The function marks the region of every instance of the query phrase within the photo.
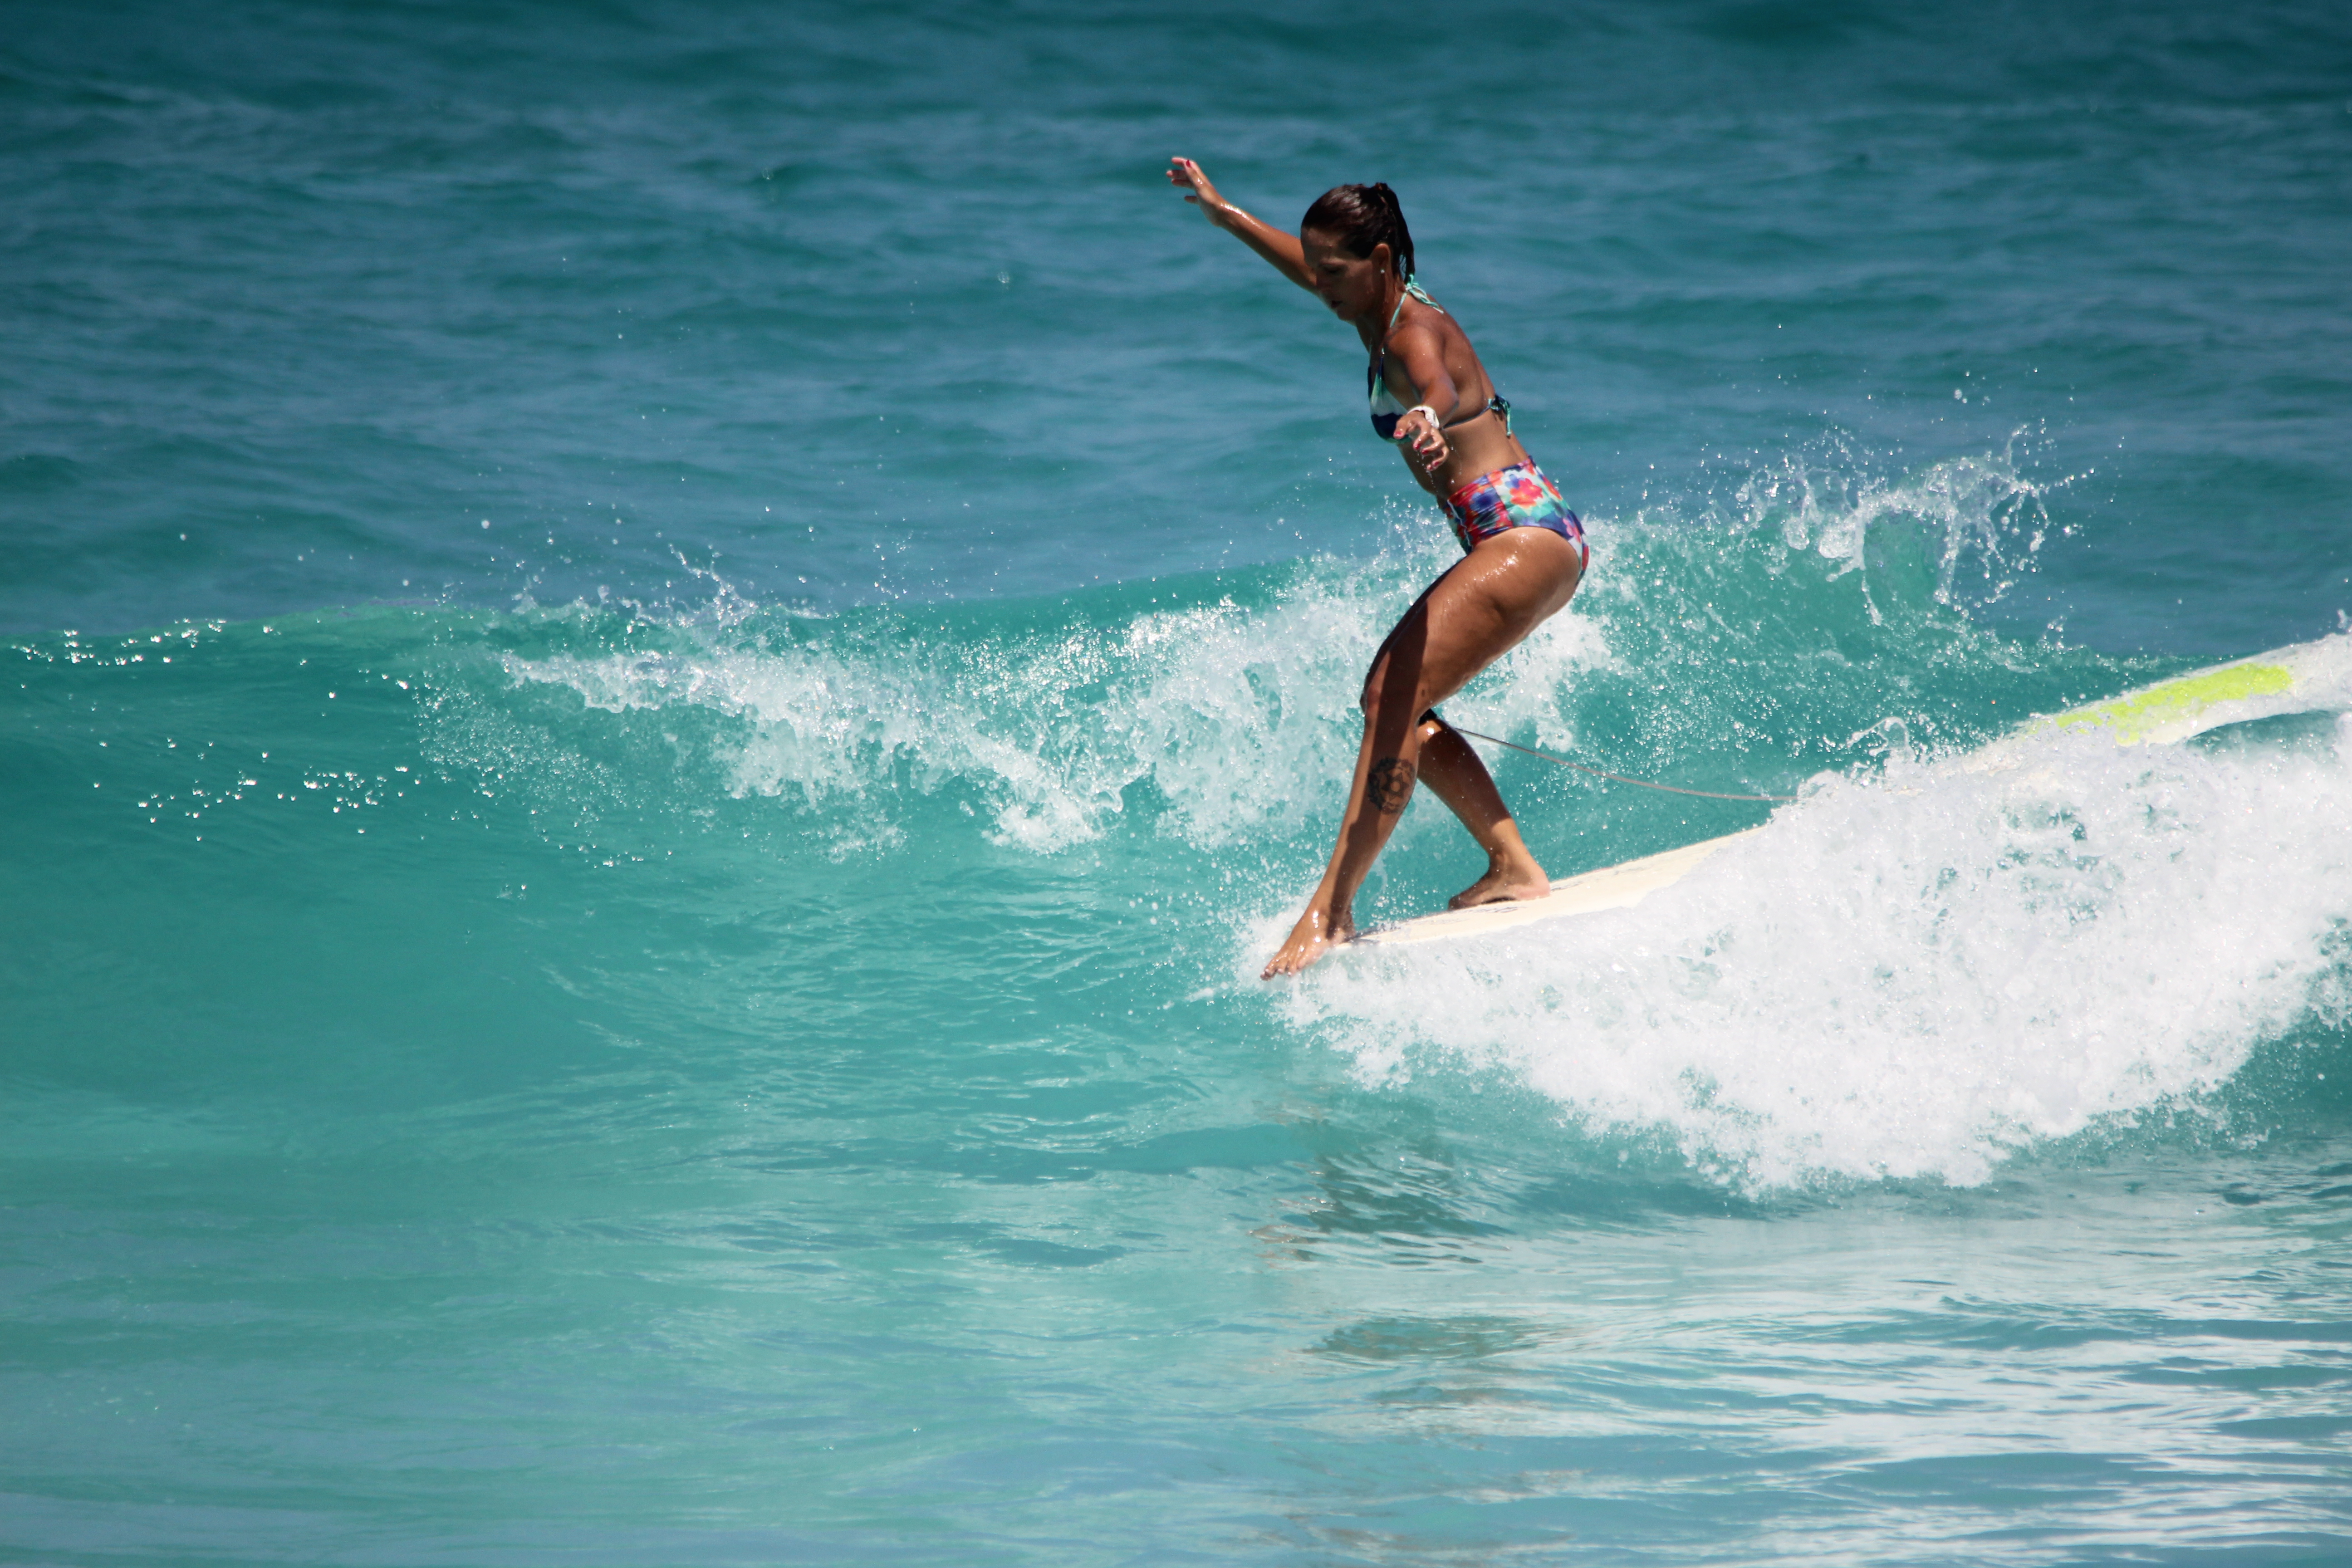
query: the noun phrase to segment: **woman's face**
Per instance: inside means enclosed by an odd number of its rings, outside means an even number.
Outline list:
[[[1370,257],[1360,258],[1351,254],[1339,236],[1309,227],[1300,235],[1305,263],[1317,292],[1339,318],[1354,323],[1375,313],[1385,306],[1391,268],[1390,247],[1384,242],[1374,247]]]

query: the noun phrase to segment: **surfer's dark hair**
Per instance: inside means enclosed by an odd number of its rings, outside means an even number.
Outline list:
[[[1307,210],[1300,226],[1337,236],[1351,254],[1368,258],[1376,246],[1386,243],[1401,267],[1401,276],[1409,279],[1415,271],[1413,244],[1395,193],[1385,184],[1336,185],[1318,198]]]

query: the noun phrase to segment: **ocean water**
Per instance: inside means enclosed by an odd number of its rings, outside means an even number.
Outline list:
[[[14,4],[0,11],[0,1559],[12,1563],[2330,1564],[2352,1553],[2352,693],[2168,747],[2054,734],[1996,773],[1966,759],[2031,716],[2344,627],[2352,605],[2352,22],[2337,5],[1676,3],[1628,6],[528,4]],[[1356,342],[1164,186],[1177,152],[1276,222],[1339,180],[1389,180],[1414,224],[1424,282],[1460,316],[1596,545],[1576,603],[1449,706],[1462,722],[1628,775],[1790,805],[1668,796],[1503,755],[1496,775],[1555,876],[1770,822],[1664,898],[1477,944],[1347,952],[1292,985],[1255,979],[1329,847],[1369,652],[1454,546],[1362,419]],[[1363,894],[1367,921],[1430,910],[1480,868],[1459,828],[1421,802]]]

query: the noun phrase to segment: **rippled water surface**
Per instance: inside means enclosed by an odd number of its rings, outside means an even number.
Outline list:
[[[14,5],[0,34],[0,622],[13,679],[0,685],[0,1558],[30,1563],[2320,1564],[2352,1555],[2352,690],[2169,746],[2046,731],[1971,763],[2023,721],[2226,658],[2344,635],[2351,597],[2351,26],[2326,5],[1912,8],[1764,3],[1627,8],[1094,6]],[[1355,340],[1180,202],[1158,173],[1180,151],[1276,222],[1342,179],[1396,185],[1431,289],[1461,318],[1596,546],[1577,602],[1447,708],[1459,721],[1614,773],[1789,805],[1654,795],[1505,754],[1496,775],[1555,876],[1769,823],[1665,896],[1475,943],[1355,950],[1281,988],[1254,978],[1329,847],[1364,660],[1454,546],[1363,423]],[[1359,907],[1369,921],[1431,910],[1480,869],[1461,831],[1428,802],[1411,810]]]

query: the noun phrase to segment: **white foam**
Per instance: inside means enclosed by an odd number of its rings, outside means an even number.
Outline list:
[[[1589,1130],[1663,1135],[1724,1178],[1762,1187],[1832,1175],[1981,1181],[2006,1152],[2210,1089],[2310,1007],[2314,985],[2339,983],[2321,943],[2352,911],[2352,817],[2340,758],[2305,750],[2116,749],[2104,736],[2059,733],[2032,739],[2008,771],[1906,760],[1896,721],[1882,779],[1837,779],[1680,886],[1640,907],[1475,943],[1348,955],[1280,995],[1296,1026],[1348,1052],[1368,1079],[1465,1066],[1516,1077]],[[1166,802],[1160,829],[1221,860],[1229,888],[1257,886],[1330,832],[1360,732],[1356,688],[1378,638],[1447,558],[1433,541],[1354,565],[1310,563],[1257,606],[1224,601],[995,637],[927,629],[920,617],[794,626],[789,640],[729,621],[656,628],[666,651],[508,658],[510,677],[617,714],[695,709],[721,716],[712,760],[736,795],[857,807],[839,854],[883,853],[906,840],[890,817],[898,792],[972,787],[998,843],[1049,854],[1105,833],[1146,779]],[[1752,754],[1779,788],[1797,754],[1848,762],[1885,749],[1838,741],[1863,702],[1905,700],[1906,671],[1959,645],[2022,670],[2039,656],[1948,615],[1815,647],[1811,617],[1830,611],[1862,627],[1866,534],[1898,516],[1945,544],[1934,589],[1914,573],[1905,592],[1947,594],[1952,562],[2031,526],[2032,489],[1988,458],[1860,492],[1840,510],[1729,520],[1722,530],[1642,521],[1598,529],[1593,587],[1447,706],[1468,727],[1574,750],[1578,715],[1643,714],[1639,731],[1591,737],[1595,759],[1634,768],[1674,765],[1696,748]],[[1251,975],[1281,932],[1268,928],[1237,946]],[[1400,837],[1452,830],[1426,806]]]
[[[667,622],[661,653],[508,656],[505,668],[520,683],[566,688],[604,710],[698,707],[732,720],[715,761],[736,795],[862,803],[864,842],[889,846],[891,795],[961,780],[978,787],[997,841],[1048,854],[1099,836],[1119,817],[1131,785],[1150,779],[1168,804],[1160,829],[1207,851],[1328,829],[1360,734],[1355,698],[1376,643],[1420,590],[1457,556],[1425,510],[1384,509],[1391,543],[1362,563],[1309,563],[1265,605],[1213,605],[1143,612],[1118,622],[991,639],[927,629],[920,616],[877,626],[801,623],[792,642],[764,647],[747,604],[721,582],[709,612]],[[1731,510],[1596,523],[1591,586],[1446,707],[1466,727],[1576,750],[1579,702],[1601,689],[1631,690],[1646,717],[1640,736],[1597,736],[1598,752],[1637,770],[1669,767],[1692,748],[1748,747],[1808,666],[1826,661],[1837,681],[1853,667],[1815,622],[1844,600],[1857,617],[1881,619],[1864,555],[1874,530],[1922,530],[1937,563],[1933,596],[1948,604],[1958,563],[1978,560],[1999,588],[2039,542],[2041,488],[2021,477],[2009,453],[1950,460],[1895,479],[1874,478],[1843,450],[1792,458],[1748,477]]]
[[[691,637],[665,653],[506,657],[504,668],[516,682],[567,688],[590,707],[614,712],[696,706],[738,720],[719,760],[736,795],[793,795],[812,805],[848,794],[875,805],[901,775],[926,791],[953,777],[976,782],[992,803],[998,841],[1048,853],[1099,835],[1124,809],[1124,791],[1149,778],[1169,802],[1168,829],[1204,850],[1302,830],[1345,784],[1358,738],[1357,688],[1378,639],[1432,572],[1429,563],[1380,560],[1357,569],[1318,564],[1261,609],[1221,604],[1139,614],[1124,623],[979,644],[912,635],[851,645],[849,637],[772,651],[730,634]],[[1531,724],[1549,741],[1570,742],[1557,706],[1576,666],[1607,659],[1597,629],[1571,615],[1555,619],[1501,667],[1462,711],[1483,723]]]
[[[1637,909],[1520,928],[1478,943],[1358,951],[1315,970],[1283,1003],[1294,1023],[1350,1053],[1365,1079],[1387,1081],[1433,1067],[1502,1070],[1557,1101],[1568,1120],[1591,1131],[1663,1131],[1700,1166],[1748,1187],[1781,1186],[1822,1175],[1983,1181],[2005,1152],[2210,1089],[2314,1005],[2315,988],[2334,983],[2328,935],[2352,916],[2352,802],[2341,757],[2294,751],[2117,750],[2100,739],[2058,738],[2037,749],[2030,772],[1898,763],[1876,784],[1834,781]]]

